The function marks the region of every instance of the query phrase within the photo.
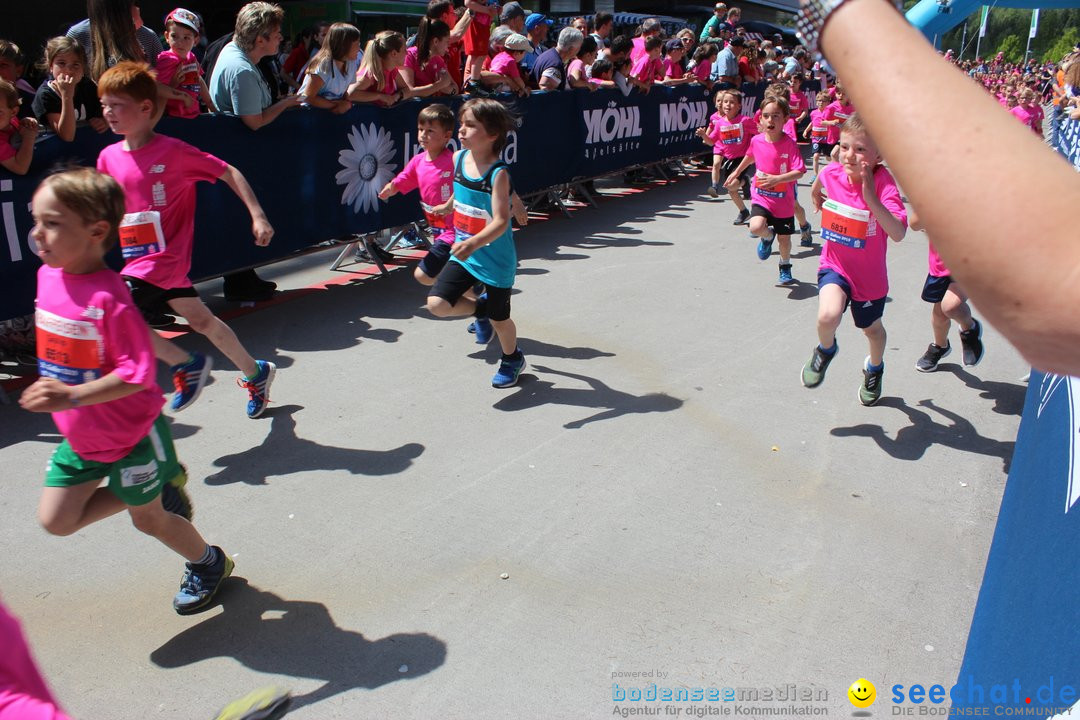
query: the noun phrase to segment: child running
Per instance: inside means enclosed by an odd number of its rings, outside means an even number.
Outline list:
[[[39,269],[36,320],[40,378],[21,395],[20,406],[32,412],[50,412],[64,439],[49,461],[38,513],[41,524],[51,534],[65,536],[126,509],[136,527],[187,559],[187,569],[172,603],[177,614],[189,614],[207,607],[233,569],[233,561],[218,547],[208,545],[190,521],[192,509],[183,487],[187,480],[183,466],[178,462],[167,422],[161,412],[163,398],[154,378],[156,367],[150,333],[121,278],[106,266],[104,256],[117,241],[125,212],[125,197],[117,180],[85,167],[46,177],[32,199],[33,237],[44,265]],[[157,93],[152,77],[148,92]]]
[[[850,303],[854,324],[867,336],[870,353],[864,363],[864,378],[859,390],[859,401],[866,406],[875,405],[881,397],[886,335],[882,319],[888,288],[886,257],[888,237],[898,242],[906,235],[907,215],[900,193],[892,176],[881,164],[882,158],[860,117],[855,113],[844,124],[839,140],[839,161],[826,166],[814,183],[812,192],[816,209],[822,213],[821,235],[824,240],[818,276],[819,306],[817,328],[819,342],[802,371],[802,384],[808,388],[818,387],[838,350],[835,334],[844,313]]]
[[[705,144],[713,148],[712,182],[707,189],[710,196],[718,198],[722,183],[742,162],[752,138],[756,132],[756,126],[752,119],[741,114],[742,93],[736,90],[721,90],[716,97],[717,112],[712,115],[708,128],[700,128],[695,132]],[[749,182],[751,172],[747,165],[734,186],[728,188],[728,193],[739,211],[733,225],[748,224],[750,215],[740,195],[740,188]]]
[[[804,137],[809,137],[812,143],[813,159],[813,168],[814,178],[818,176],[821,164],[828,164],[831,155],[832,147],[828,142],[828,126],[824,124],[825,116],[825,111],[830,101],[828,93],[822,90],[816,94],[816,103],[817,109],[810,112],[810,121],[804,133]]]
[[[955,321],[960,329],[963,362],[964,366],[976,366],[984,356],[981,323],[973,317],[964,292],[952,277],[931,242],[928,246],[928,260],[929,270],[921,297],[925,301],[932,304],[931,322],[934,339],[923,356],[916,363],[916,370],[927,373],[935,371],[943,358],[951,353],[951,345],[948,338],[951,321]],[[914,209],[909,216],[909,225],[912,230],[924,230]]]
[[[500,367],[492,379],[493,388],[507,388],[516,384],[526,364],[525,356],[518,347],[516,325],[510,317],[512,287],[516,273],[517,259],[510,220],[512,185],[507,166],[498,158],[510,132],[516,125],[514,118],[502,104],[490,99],[471,99],[463,104],[459,113],[459,138],[462,149],[454,155],[454,194],[452,200],[436,209],[443,215],[453,209],[456,240],[451,249],[452,256],[437,278],[427,300],[427,308],[437,317],[474,315],[478,319],[489,319],[497,335],[502,352]],[[484,283],[487,291],[474,301],[465,293],[478,282]]]
[[[750,233],[758,239],[757,257],[763,261],[771,255],[773,241],[779,239],[779,286],[786,286],[794,283],[790,258],[791,236],[794,232],[794,186],[806,170],[798,146],[783,130],[790,116],[787,100],[783,97],[770,97],[765,98],[761,111],[761,133],[751,139],[747,154],[724,183],[729,189],[737,187],[741,174],[753,162],[757,167],[751,186]],[[773,235],[765,240],[770,227]]]
[[[222,180],[240,197],[251,216],[256,245],[267,246],[274,231],[245,177],[230,165],[183,142],[154,132],[157,83],[145,64],[122,61],[101,76],[98,88],[109,127],[125,139],[104,149],[98,157],[97,169],[115,177],[125,189],[127,212],[120,226],[121,250],[126,264],[122,272],[136,305],[145,312],[165,302],[197,332],[205,336],[245,374],[239,384],[248,391],[247,416],[253,419],[261,415],[269,401],[268,391],[277,370],[273,363],[254,359],[241,344],[232,330],[205,306],[188,277],[193,252],[196,182]],[[188,353],[155,333],[150,333],[156,356],[170,364],[176,389],[171,405],[173,411],[183,410],[197,399],[211,371],[212,359],[200,353]]]

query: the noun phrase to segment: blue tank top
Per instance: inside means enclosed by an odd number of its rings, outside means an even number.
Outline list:
[[[492,202],[492,192],[494,179],[497,172],[508,172],[506,164],[498,160],[481,179],[469,178],[464,171],[463,162],[469,150],[460,152],[455,165],[454,186],[454,218],[455,238],[458,242],[469,239],[493,221]],[[452,256],[450,260],[460,263],[474,276],[485,284],[501,288],[511,288],[516,274],[517,259],[512,230],[509,222],[506,230],[491,243],[477,250],[464,261]]]

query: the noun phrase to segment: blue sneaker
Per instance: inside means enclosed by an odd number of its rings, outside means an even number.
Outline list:
[[[486,345],[490,342],[494,334],[494,330],[490,321],[486,318],[476,318],[473,324],[476,341],[477,344]]]
[[[269,402],[269,388],[274,379],[277,367],[271,362],[256,360],[258,371],[255,377],[251,379],[238,379],[237,383],[249,392],[249,400],[247,406],[247,414],[249,418],[257,418],[262,414]]]
[[[187,363],[173,366],[171,369],[175,391],[170,407],[172,411],[179,412],[192,404],[200,395],[208,380],[212,367],[212,358],[200,353],[192,353],[192,358]]]
[[[779,276],[778,285],[785,286],[793,284],[795,283],[791,270],[792,266],[791,263],[779,263]]]
[[[504,356],[500,365],[499,369],[492,379],[492,386],[496,388],[508,388],[516,385],[521,373],[527,365],[525,357],[519,349],[515,354],[508,359]]]
[[[174,610],[182,616],[200,611],[210,605],[221,587],[223,581],[230,576],[234,568],[234,562],[223,551],[220,547],[212,546],[216,556],[214,563],[207,565],[198,565],[186,562],[186,570],[182,578],[179,592],[175,596],[173,602]]]
[[[757,257],[764,262],[771,254],[773,241],[776,236],[774,232],[773,237],[766,241],[764,238],[760,238],[757,248]]]

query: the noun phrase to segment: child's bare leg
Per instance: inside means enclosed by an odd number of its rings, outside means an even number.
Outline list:
[[[819,174],[820,153],[815,153],[813,156],[813,170],[815,177]]]
[[[740,193],[742,185],[741,182],[733,189],[729,189],[728,192],[730,197],[740,212],[744,211],[746,207]]]
[[[835,334],[842,317],[847,297],[843,289],[838,285],[830,283],[821,288],[819,292],[819,307],[817,329],[820,346],[829,351],[835,344]]]
[[[712,184],[715,186],[720,186],[722,182],[721,171],[723,160],[723,156],[718,154],[713,156],[713,162],[711,174],[712,180]]]
[[[255,359],[244,348],[233,331],[219,318],[213,314],[199,298],[184,297],[171,299],[169,303],[170,307],[187,321],[193,330],[205,336],[247,377],[254,377],[258,371]]]
[[[184,350],[174,343],[162,337],[156,332],[152,330],[150,334],[153,348],[156,357],[171,366],[183,364],[189,361],[191,357],[190,353]]]
[[[144,505],[127,507],[135,527],[142,532],[155,538],[190,562],[194,563],[201,559],[208,545],[195,527],[183,517],[167,512],[162,505],[160,497]]]
[[[874,366],[880,366],[883,362],[883,357],[887,336],[881,319],[878,319],[870,326],[863,330],[869,342],[869,348],[870,364]]]
[[[437,317],[445,317],[466,316],[473,315],[476,310],[476,301],[466,296],[462,296],[456,303],[452,304],[442,298],[432,295],[427,296],[427,310]]]
[[[778,245],[778,249],[781,263],[790,263],[791,241],[791,235],[777,235]]]
[[[469,56],[469,76],[471,80],[480,83],[482,76],[482,67],[484,56]]]
[[[933,342],[938,346],[944,348],[948,342],[948,334],[950,327],[950,320],[943,311],[941,302],[933,304],[932,311],[931,321],[934,339]]]
[[[39,501],[38,514],[40,525],[51,534],[61,536],[70,535],[91,524],[122,511],[126,506],[120,499],[106,488],[100,487],[98,482],[89,482],[69,487],[45,487]]]
[[[427,286],[431,286],[434,282],[434,278],[429,276],[418,267],[414,271],[414,279],[421,284]]]
[[[510,355],[517,351],[517,334],[516,325],[510,317],[506,319],[498,321],[492,320],[491,323],[497,335],[503,354]]]
[[[758,237],[765,237],[768,233],[768,227],[766,218],[761,216],[755,216],[750,219],[749,227],[751,234],[752,234]]]
[[[946,333],[948,328],[948,320],[956,321],[962,331],[972,330],[974,323],[974,319],[966,299],[966,294],[953,282],[947,290],[940,306],[942,313],[946,318]]]
[[[794,214],[799,224],[800,228],[807,225],[807,220],[804,208],[796,201],[794,205]]]

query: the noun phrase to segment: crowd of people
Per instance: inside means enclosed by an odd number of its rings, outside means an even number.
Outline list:
[[[123,138],[100,153],[96,166],[49,175],[33,196],[34,237],[43,265],[38,273],[37,322],[40,378],[19,399],[23,409],[51,413],[65,439],[50,459],[38,518],[48,532],[64,536],[125,510],[136,527],[181,555],[187,564],[172,606],[178,614],[198,613],[212,604],[234,561],[193,526],[186,470],[177,457],[155,378],[158,359],[170,365],[176,388],[169,405],[177,413],[196,401],[212,370],[209,356],[188,352],[149,329],[146,320],[166,306],[212,342],[241,372],[248,418],[265,411],[276,367],[249,355],[231,329],[208,310],[190,281],[196,182],[224,182],[241,199],[251,217],[254,243],[268,244],[275,233],[244,175],[225,161],[154,131],[160,116],[192,117],[204,109],[236,115],[255,132],[298,103],[340,114],[359,101],[389,106],[412,97],[469,94],[456,115],[440,102],[427,106],[417,118],[421,152],[378,194],[381,199],[417,190],[435,240],[415,275],[428,288],[427,308],[434,317],[470,317],[477,344],[497,340],[501,357],[492,387],[512,388],[526,366],[510,306],[517,265],[511,219],[527,220],[507,167],[498,157],[515,122],[508,108],[489,94],[605,87],[648,93],[653,84],[701,83],[717,90],[716,113],[698,134],[714,155],[709,195],[725,189],[738,209],[735,224],[749,224],[760,261],[779,251],[779,285],[794,283],[791,243],[797,226],[804,246],[813,246],[810,224],[796,193],[806,168],[799,139],[811,139],[814,162],[811,202],[821,217],[817,343],[801,372],[804,387],[819,386],[838,351],[836,332],[847,309],[869,342],[858,399],[868,407],[881,399],[886,335],[883,323],[888,287],[886,247],[923,223],[907,209],[870,128],[847,95],[802,48],[788,54],[769,39],[755,46],[740,33],[738,9],[720,5],[698,38],[687,32],[665,40],[659,22],[647,19],[633,38],[611,36],[612,17],[579,18],[560,31],[553,47],[544,48],[549,20],[512,2],[502,7],[473,0],[456,10],[448,0],[433,0],[413,42],[388,30],[366,41],[349,23],[333,23],[302,34],[288,54],[281,51],[282,8],[268,2],[251,2],[239,11],[234,32],[207,45],[202,63],[193,53],[204,31],[198,14],[178,7],[164,19],[167,49],[144,27],[133,0],[89,0],[90,18],[46,44],[42,67],[49,75],[36,90],[20,80],[19,49],[0,41],[1,126],[0,163],[13,172],[27,172],[39,125],[69,141],[79,121]],[[984,354],[981,323],[972,316],[966,293],[931,244],[922,299],[931,305],[932,342],[915,367],[930,373],[950,351],[949,329],[957,323],[964,365],[978,365]],[[965,69],[1033,130],[1037,121],[1015,110],[1039,103],[1038,75],[994,61]],[[1080,64],[1072,55],[1051,90],[1063,113],[1077,114]],[[24,708],[55,711],[55,703],[22,652],[16,675],[28,678]],[[742,115],[742,82],[771,82],[754,118]],[[119,244],[125,265],[119,274],[106,267],[105,254]],[[812,108],[801,85],[814,74],[822,86]],[[272,693],[250,702],[253,708],[282,700]],[[19,119],[24,104],[38,117]],[[456,133],[462,150],[447,149]]]

